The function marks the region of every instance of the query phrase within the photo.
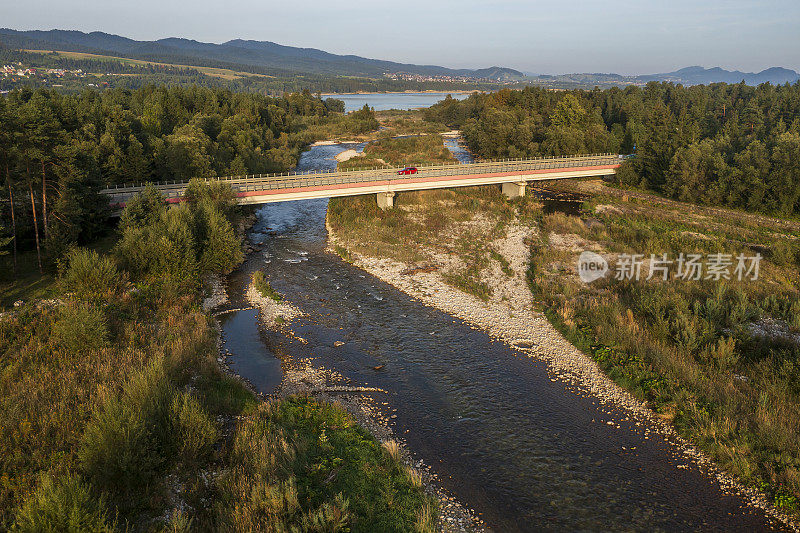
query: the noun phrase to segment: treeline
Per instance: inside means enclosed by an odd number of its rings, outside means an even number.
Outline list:
[[[504,90],[490,94],[476,94],[463,101],[448,99],[425,111],[426,120],[442,122],[462,130],[465,141],[478,156],[489,158],[543,156],[601,152],[617,152],[637,155],[619,170],[618,178],[622,184],[648,189],[684,201],[746,209],[784,216],[800,215],[800,84],[777,86],[768,84],[752,87],[742,84],[717,84],[687,87],[654,81],[643,88],[635,87],[554,92],[538,88],[527,88],[520,91]]]
[[[314,139],[306,124],[325,120],[328,115],[342,109],[342,101],[324,100],[305,92],[277,98],[198,87],[187,88],[150,86],[137,90],[84,91],[70,96],[51,90],[17,90],[0,99],[0,172],[4,191],[0,208],[0,238],[14,234],[13,250],[35,244],[38,251],[42,246],[55,258],[70,243],[84,244],[92,241],[102,229],[107,216],[107,199],[98,193],[102,188],[115,184],[285,171],[295,166],[301,151]]]

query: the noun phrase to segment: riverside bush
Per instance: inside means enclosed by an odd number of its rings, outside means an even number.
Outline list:
[[[241,531],[263,528],[263,524],[270,524],[269,531],[279,531],[297,529],[314,531],[401,532],[414,530],[420,512],[436,506],[398,460],[387,452],[341,408],[304,397],[295,397],[273,404],[262,404],[253,416],[243,419],[238,427],[231,454],[232,468],[220,477],[219,499],[215,508],[220,529]],[[430,531],[431,521],[422,521],[423,531]]]
[[[123,495],[152,483],[158,475],[179,465],[189,468],[198,465],[209,458],[213,444],[218,439],[218,431],[215,423],[193,395],[176,390],[167,377],[162,360],[156,359],[126,384],[120,397],[108,396],[87,426],[79,454],[81,465],[86,476],[93,484],[114,494]]]
[[[53,339],[55,343],[70,352],[82,353],[88,350],[98,350],[108,345],[109,335],[106,318],[101,310],[79,303],[66,305],[60,309],[58,317],[53,326]]]
[[[116,532],[116,524],[109,518],[102,498],[95,499],[92,495],[89,487],[74,476],[54,478],[49,475],[43,475],[36,489],[25,501],[17,514],[11,531],[18,533],[35,533],[60,531],[69,532],[89,531],[97,533]]]
[[[136,228],[149,226],[155,224],[161,217],[167,206],[165,199],[159,190],[151,184],[148,184],[142,192],[129,199],[121,215],[119,226],[120,230],[123,231],[131,226]]]
[[[211,185],[199,180],[192,180],[189,192],[191,201],[167,210],[150,208],[149,214],[131,216],[129,221],[122,229],[122,237],[114,250],[123,266],[137,278],[158,280],[165,286],[183,288],[188,291],[197,290],[200,277],[210,274],[227,274],[242,260],[241,244],[229,219],[232,212],[232,194],[220,192],[223,185]],[[137,205],[154,203],[153,199],[141,198]],[[146,191],[136,197],[153,194]]]
[[[61,265],[61,273],[60,282],[64,291],[73,294],[80,299],[90,301],[110,298],[118,294],[123,289],[126,280],[124,275],[119,270],[111,257],[102,256],[93,250],[76,248],[69,251]]]
[[[185,466],[196,466],[209,458],[212,448],[218,437],[218,430],[215,423],[193,395],[185,392],[181,392],[173,397],[170,412],[170,416],[178,459]]]
[[[151,363],[126,383],[121,396],[117,397],[108,392],[86,427],[78,455],[82,470],[89,481],[99,488],[123,495],[137,487],[143,487],[153,482],[158,474],[164,469],[176,446],[173,441],[175,437],[170,420],[170,409],[174,393],[164,373],[163,362],[158,360]]]

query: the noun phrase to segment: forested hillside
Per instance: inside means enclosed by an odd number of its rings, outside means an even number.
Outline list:
[[[98,192],[110,184],[166,180],[185,180],[196,177],[284,171],[294,166],[300,153],[314,137],[313,127],[334,118],[341,128],[377,128],[374,120],[362,120],[364,113],[342,118],[342,101],[323,100],[306,92],[275,98],[251,94],[237,94],[223,89],[148,87],[138,90],[85,91],[71,96],[48,90],[18,90],[0,99],[0,166],[2,189],[0,208],[0,245],[13,233],[18,239],[1,250],[35,247],[56,258],[69,243],[86,244],[97,236],[106,220],[107,199]]]
[[[618,173],[621,184],[649,189],[676,199],[710,205],[720,205],[785,216],[797,216],[800,212],[800,84],[777,86],[765,84],[753,88],[743,84],[718,84],[688,87],[666,83],[651,83],[642,88],[552,92],[542,89],[504,90],[490,94],[476,94],[463,101],[445,100],[426,111],[426,119],[461,129],[469,148],[483,158],[521,157],[602,152],[636,153],[636,157],[624,165]]]

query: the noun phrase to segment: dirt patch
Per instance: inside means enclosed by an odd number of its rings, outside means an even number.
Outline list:
[[[595,207],[595,213],[600,214],[606,214],[619,215],[623,213],[623,211],[617,207],[609,204],[600,204]]]
[[[548,242],[550,246],[558,250],[575,253],[579,253],[587,250],[596,251],[602,250],[602,247],[597,243],[583,238],[576,234],[565,234],[551,233],[548,237]]]

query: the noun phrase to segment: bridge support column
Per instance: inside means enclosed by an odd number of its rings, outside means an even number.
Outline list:
[[[503,183],[502,186],[502,192],[507,198],[512,199],[525,196],[526,182],[522,181],[523,182]]]
[[[389,209],[393,207],[393,199],[396,193],[392,192],[378,192],[377,195],[377,201],[378,207],[382,210]]]

